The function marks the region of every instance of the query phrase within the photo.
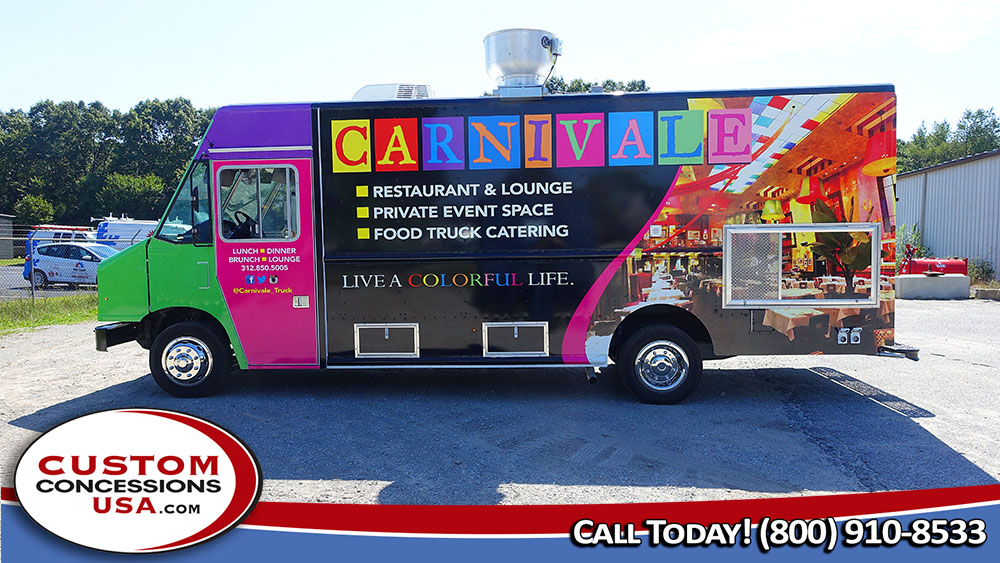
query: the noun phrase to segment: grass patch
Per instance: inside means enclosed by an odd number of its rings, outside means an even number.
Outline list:
[[[34,303],[29,299],[22,299],[0,302],[0,335],[21,329],[47,325],[68,324],[97,319],[97,294],[91,294],[42,298],[35,299]]]
[[[23,266],[26,260],[22,257],[18,257],[16,258],[10,258],[0,259],[0,266],[22,265]]]

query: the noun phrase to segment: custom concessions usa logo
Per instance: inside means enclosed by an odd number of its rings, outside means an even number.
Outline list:
[[[211,422],[182,413],[151,409],[120,409],[90,414],[62,424],[39,437],[21,457],[15,474],[16,495],[26,513],[45,529],[73,543],[100,550],[125,553],[146,553],[176,550],[212,539],[234,527],[250,513],[260,496],[262,481],[259,465],[250,450],[233,435]]]

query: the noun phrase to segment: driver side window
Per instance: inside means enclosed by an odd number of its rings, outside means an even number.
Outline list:
[[[193,162],[176,193],[155,237],[173,243],[212,244],[211,214],[211,207],[209,198],[208,169],[208,161],[201,160]]]
[[[219,193],[221,201],[221,222],[223,238],[227,240],[270,240],[293,239],[297,235],[298,217],[296,179],[293,167],[222,168],[219,173]]]

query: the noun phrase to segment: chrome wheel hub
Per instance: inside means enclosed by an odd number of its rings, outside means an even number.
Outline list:
[[[212,357],[209,347],[202,341],[193,337],[180,337],[171,341],[164,350],[161,360],[161,364],[165,373],[179,383],[184,384],[193,384],[203,378],[212,370]]]
[[[688,358],[683,349],[674,342],[662,340],[652,342],[643,347],[635,358],[635,372],[641,382],[652,390],[659,391],[664,391],[672,389],[678,386],[686,379],[690,366]]]

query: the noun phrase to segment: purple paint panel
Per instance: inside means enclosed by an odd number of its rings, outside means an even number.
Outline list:
[[[603,113],[576,113],[574,114],[557,114],[556,119],[556,161],[557,167],[598,167],[605,165],[605,122]]]
[[[443,117],[441,118],[421,118],[422,164],[422,170],[464,170],[465,164],[464,117]]]
[[[753,160],[751,145],[753,118],[750,108],[740,109],[708,110],[708,164],[737,164],[748,163]]]
[[[199,157],[206,156],[209,151],[216,153],[221,149],[268,147],[310,147],[312,143],[310,104],[282,104],[278,105],[228,106],[217,109],[207,134],[198,152]]]

